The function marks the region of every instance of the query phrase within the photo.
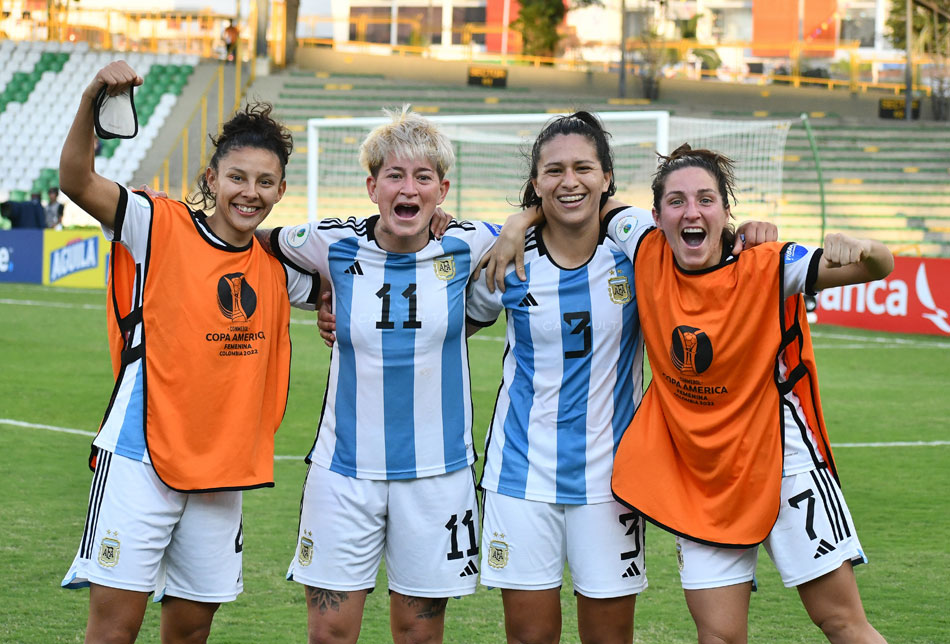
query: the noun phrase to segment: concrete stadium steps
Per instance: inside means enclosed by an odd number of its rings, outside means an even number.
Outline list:
[[[842,231],[881,240],[892,247],[932,255],[950,255],[950,149],[950,130],[943,124],[875,121],[873,125],[846,121],[830,111],[822,118],[812,118],[811,125],[818,142],[826,198],[826,231]],[[292,72],[260,78],[251,89],[250,96],[263,96],[275,103],[275,114],[293,129],[298,145],[286,172],[290,190],[271,218],[287,218],[293,223],[306,220],[306,120],[315,117],[381,116],[381,108],[410,103],[423,114],[554,112],[582,108],[600,111],[631,109],[632,101],[625,104],[600,96],[573,96],[515,89],[505,90],[387,79],[380,75],[333,75],[309,72]],[[815,165],[804,126],[795,118],[786,143],[783,183],[784,199],[776,214],[782,237],[820,244],[821,213]],[[341,215],[362,215],[366,205],[361,191],[333,202]],[[509,208],[486,195],[482,204],[487,217],[503,217]],[[741,204],[740,218],[748,218],[756,204]],[[711,106],[707,114],[726,117]],[[728,114],[734,118],[749,118],[749,114]],[[756,211],[755,217],[770,216]]]
[[[944,125],[916,123],[912,124],[877,122],[873,126],[842,123],[815,122],[812,126],[817,141],[825,192],[825,229],[829,232],[839,231],[879,240],[899,251],[929,255],[950,256],[950,129]],[[821,207],[816,168],[804,127],[797,122],[790,131],[786,146],[783,180],[783,198],[778,219],[782,237],[820,243]]]

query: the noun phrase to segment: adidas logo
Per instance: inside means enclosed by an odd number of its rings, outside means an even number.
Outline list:
[[[638,568],[635,563],[631,563],[623,574],[621,578],[628,578],[638,576],[641,574]]]
[[[459,575],[459,577],[466,577],[472,575],[478,574],[478,569],[475,561],[470,559],[469,561],[463,570]]]
[[[537,300],[532,296],[529,291],[519,304],[520,307],[524,307],[537,306],[538,304]]]
[[[823,539],[820,539],[819,545],[813,559],[817,559],[824,555],[828,554],[836,549],[834,546]]]
[[[344,271],[344,273],[354,275],[364,275],[363,271],[361,268],[359,261],[355,261],[351,266]]]

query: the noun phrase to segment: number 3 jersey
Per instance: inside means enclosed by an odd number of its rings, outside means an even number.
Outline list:
[[[507,311],[507,342],[503,360],[503,377],[486,446],[486,460],[481,486],[508,496],[551,503],[582,504],[612,501],[610,479],[615,449],[642,396],[643,348],[639,325],[632,264],[612,241],[603,238],[586,265],[573,269],[560,268],[548,254],[537,228],[527,234],[525,250],[526,281],[522,283],[510,266],[504,291],[489,292],[483,277],[473,288],[468,310],[469,322],[482,327],[492,323],[503,309]]]
[[[348,477],[383,480],[412,479],[452,472],[472,464],[475,459],[471,429],[472,411],[465,323],[466,286],[473,267],[495,241],[499,227],[484,223],[453,221],[441,240],[431,240],[417,253],[390,253],[378,247],[374,233],[379,217],[363,219],[329,219],[274,231],[272,245],[280,257],[296,267],[328,277],[332,286],[336,331],[327,386],[317,436],[307,460]]]

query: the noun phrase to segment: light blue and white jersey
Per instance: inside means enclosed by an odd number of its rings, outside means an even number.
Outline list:
[[[503,359],[503,378],[486,443],[486,458],[481,487],[510,496],[549,503],[580,504],[597,503],[612,500],[610,481],[615,449],[643,394],[643,349],[631,261],[609,240],[602,241],[587,264],[575,269],[560,268],[547,253],[536,229],[528,232],[525,250],[526,282],[521,282],[511,267],[506,277],[506,292],[489,293],[484,277],[473,286],[467,313],[470,323],[482,326],[492,323],[503,309],[507,311],[507,344]]]
[[[786,394],[783,406],[785,435],[784,441],[783,477],[812,470],[822,460],[813,431],[808,425],[798,397],[791,391]],[[820,249],[792,243],[786,250],[783,260],[783,288],[786,297],[812,291],[817,274],[817,264],[821,256]],[[634,261],[637,248],[643,235],[655,226],[650,213],[638,208],[628,208],[609,214],[605,221],[608,237],[615,241],[629,258]],[[778,362],[780,377],[784,379],[788,369],[780,356]]]
[[[472,269],[494,242],[500,227],[480,222],[453,221],[441,241],[431,240],[417,253],[390,253],[380,248],[374,239],[378,216],[362,219],[328,219],[278,231],[279,255],[294,265],[327,277],[332,285],[336,332],[327,387],[316,439],[307,460],[348,477],[382,480],[409,479],[448,473],[470,465],[475,461],[471,428],[472,410],[465,325],[466,287]]]
[[[143,360],[141,356],[131,360],[120,370],[113,394],[100,429],[93,442],[96,447],[137,461],[150,462],[145,434],[145,404]],[[102,230],[106,240],[121,244],[129,253],[135,264],[136,277],[131,298],[133,308],[140,309],[144,302],[144,284],[146,279],[185,279],[182,275],[169,277],[148,274],[148,261],[151,243],[174,243],[174,240],[152,239],[152,205],[146,197],[120,185],[120,197],[117,208],[114,230],[102,225]],[[316,285],[311,275],[285,267],[288,295],[293,306],[314,311],[317,298]],[[204,214],[192,211],[192,219],[195,225],[195,234],[199,234],[211,248],[217,248],[229,252],[241,251],[215,235],[207,223]],[[137,316],[137,321],[128,330],[127,348],[133,353],[141,349],[143,332],[142,316]],[[110,297],[108,306],[114,305]]]

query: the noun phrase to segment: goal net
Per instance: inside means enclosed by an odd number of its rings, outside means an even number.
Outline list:
[[[665,111],[621,111],[598,113],[611,137],[618,198],[630,204],[649,209],[652,199],[649,188],[658,152],[666,154],[686,140],[694,147],[709,147],[736,160],[740,206],[743,216],[751,206],[759,219],[773,215],[780,199],[783,151],[789,122],[699,119],[672,117]],[[540,130],[556,114],[533,114],[438,116],[430,117],[455,145],[456,162],[447,175],[451,185],[443,208],[457,218],[502,221],[516,209],[528,173],[527,162],[532,143]],[[389,118],[312,119],[308,121],[308,217],[311,221],[326,217],[362,217],[375,213],[365,190],[365,174],[358,161],[359,145],[370,130],[390,119]]]

